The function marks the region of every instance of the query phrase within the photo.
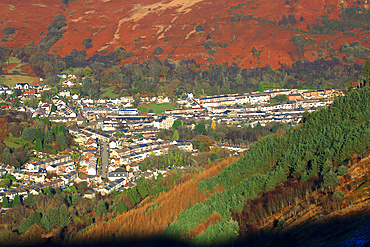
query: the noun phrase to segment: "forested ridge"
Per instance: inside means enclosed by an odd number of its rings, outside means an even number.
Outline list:
[[[369,149],[370,125],[369,121],[370,101],[370,88],[364,88],[337,99],[329,109],[323,109],[316,112],[304,115],[301,125],[294,130],[282,135],[268,136],[252,146],[245,156],[226,168],[217,176],[206,179],[197,185],[200,190],[208,191],[217,186],[221,186],[226,190],[213,195],[201,204],[197,204],[179,214],[179,219],[167,227],[164,232],[164,236],[178,238],[189,232],[204,221],[209,219],[214,212],[221,214],[222,218],[204,232],[192,239],[193,243],[204,245],[225,243],[238,236],[239,226],[231,217],[231,211],[237,212],[242,210],[247,199],[256,199],[265,192],[272,190],[279,184],[289,179],[297,178],[303,182],[317,176],[328,180],[331,177],[336,177],[338,169],[342,163],[356,153],[361,154]],[[333,184],[328,184],[335,187],[335,178]]]

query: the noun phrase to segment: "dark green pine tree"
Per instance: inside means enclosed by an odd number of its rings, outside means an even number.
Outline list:
[[[59,213],[60,225],[63,226],[67,226],[69,222],[68,211],[67,206],[63,204],[60,208]]]
[[[105,205],[105,202],[102,200],[101,199],[98,203],[95,216],[97,217],[101,217],[102,215],[107,213],[107,209]]]
[[[148,196],[149,192],[149,187],[147,183],[146,182],[145,180],[144,182],[143,182],[138,186],[136,187],[138,187],[138,191],[142,199],[143,198],[144,198]]]
[[[54,224],[58,226],[60,225],[60,221],[59,210],[60,209],[51,207],[49,208],[48,208],[46,212],[46,216],[47,216],[51,224]]]
[[[362,75],[366,81],[367,85],[369,85],[370,81],[370,56],[368,57],[367,58],[365,62],[365,66],[364,66],[362,71]]]
[[[123,212],[127,212],[128,210],[127,206],[125,205],[123,201],[120,201],[117,206],[116,209],[117,214],[122,214]]]
[[[31,222],[29,218],[22,220],[19,225],[18,230],[18,231],[20,234],[24,233],[32,226]]]
[[[12,207],[14,207],[19,204],[21,203],[21,201],[19,195],[17,194],[14,198],[13,202]]]
[[[35,150],[40,151],[42,151],[43,150],[42,145],[42,143],[40,139],[36,139],[35,148]]]
[[[54,136],[52,132],[48,130],[45,132],[44,143],[49,144],[51,144],[54,140]]]
[[[41,214],[37,212],[32,212],[34,213],[31,213],[28,219],[29,219],[31,226],[34,224],[42,225],[41,224]]]
[[[51,229],[51,224],[47,216],[45,215],[43,215],[41,219],[41,223],[40,221],[42,228],[43,226],[46,230],[50,231]]]
[[[10,205],[9,200],[6,196],[3,196],[2,202],[3,208],[8,208],[10,207],[9,203]]]
[[[25,206],[29,206],[33,204],[35,202],[35,198],[33,194],[29,193],[27,197],[24,201]]]

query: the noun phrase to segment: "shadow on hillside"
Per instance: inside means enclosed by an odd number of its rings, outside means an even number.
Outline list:
[[[270,231],[257,231],[249,230],[247,235],[234,242],[224,246],[264,246],[273,247],[277,246],[292,247],[305,246],[303,247],[318,246],[370,246],[370,215],[357,215],[350,218],[336,217],[332,217],[326,220],[325,216],[316,222],[300,226],[294,229],[286,229]],[[94,247],[101,246],[118,247],[123,247],[172,246],[187,247],[194,246],[187,242],[160,238],[151,238],[139,240],[121,239],[112,237],[103,244],[89,243],[76,243],[66,244],[56,243],[52,241],[42,244],[36,244],[33,246],[89,246]]]
[[[326,219],[325,216],[315,222],[303,224],[293,229],[287,229],[271,231],[253,231],[247,236],[236,243],[237,246],[267,246],[272,247],[283,246],[290,247],[305,246],[303,247],[318,246],[370,246],[370,216],[367,211],[366,215],[355,215],[351,217],[343,217],[339,216]]]

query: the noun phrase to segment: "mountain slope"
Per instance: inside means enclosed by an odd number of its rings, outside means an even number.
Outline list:
[[[333,59],[334,53],[342,58],[341,43],[357,40],[365,47],[369,46],[366,36],[357,36],[367,32],[367,17],[358,21],[356,16],[361,15],[368,7],[367,3],[359,5],[365,9],[355,11],[353,16],[343,15],[342,11],[352,6],[354,2],[337,0],[319,1],[287,1],[253,0],[246,2],[232,1],[178,0],[164,0],[126,1],[110,0],[70,1],[68,6],[61,4],[59,0],[45,1],[47,0],[15,1],[6,0],[0,3],[2,19],[1,28],[15,27],[14,34],[0,36],[4,44],[13,48],[31,41],[36,43],[49,32],[46,28],[57,14],[63,14],[66,18],[67,27],[63,36],[51,47],[51,51],[64,56],[68,54],[74,49],[80,50],[85,49],[90,57],[96,51],[111,51],[120,46],[133,53],[126,62],[139,61],[156,56],[161,59],[169,57],[176,60],[183,58],[193,58],[200,64],[206,65],[211,63],[236,62],[243,67],[263,66],[269,62],[273,69],[280,68],[280,64],[290,64],[299,58],[313,60],[321,57]],[[91,39],[92,48],[86,48],[83,44],[83,39]],[[336,25],[333,21],[340,21],[344,26],[337,30],[330,25]],[[303,39],[296,42],[291,38],[297,34],[303,35]],[[361,61],[364,59],[352,55],[354,61]],[[355,20],[360,24],[352,25],[350,20]],[[325,28],[323,20],[331,24]],[[329,41],[329,45],[322,46],[324,41]],[[315,23],[319,27],[314,29]]]

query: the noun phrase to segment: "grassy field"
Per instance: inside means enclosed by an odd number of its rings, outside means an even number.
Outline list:
[[[19,64],[13,68],[7,71],[9,74],[10,74],[16,71],[17,72],[18,72],[23,75],[26,75],[27,77],[27,74],[22,72],[21,67],[22,66],[25,64],[21,63]]]
[[[115,98],[119,97],[119,95],[114,93],[113,94],[114,88],[110,88],[112,87],[108,88],[103,88],[99,89],[101,90],[101,97],[104,98],[104,97]]]
[[[21,60],[17,59],[19,58],[14,57],[10,57],[8,62],[9,64],[16,63],[21,63]]]
[[[63,71],[62,72],[62,73],[71,74],[75,74],[77,69],[78,68],[69,68]]]
[[[152,104],[140,105],[138,108],[139,111],[144,112],[148,112],[150,108],[151,109],[152,109],[154,113],[160,114],[165,112],[165,110],[168,110],[177,108],[178,106],[177,104],[169,103],[161,103],[159,104]]]
[[[38,79],[34,77],[27,76],[21,75],[2,75],[4,76],[0,76],[0,84],[4,84],[10,87],[12,87],[16,85],[18,83],[27,83],[31,84],[33,82],[38,81]]]
[[[6,140],[4,140],[4,144],[8,147],[16,149],[19,147],[20,147],[20,145]]]

